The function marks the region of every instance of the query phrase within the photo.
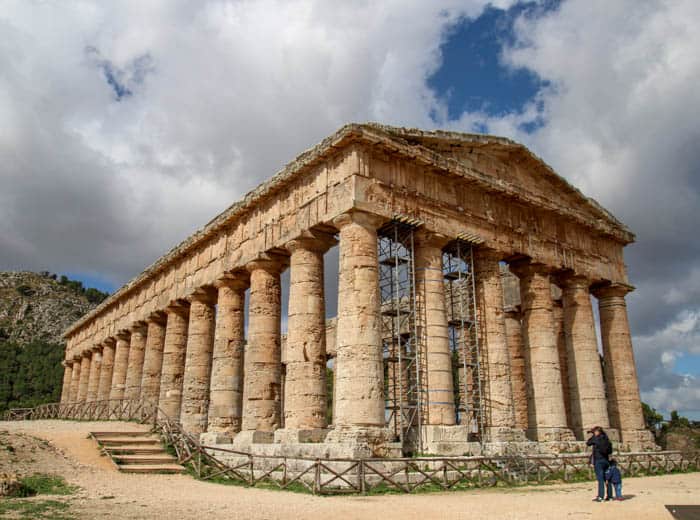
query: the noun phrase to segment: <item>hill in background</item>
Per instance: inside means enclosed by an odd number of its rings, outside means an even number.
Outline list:
[[[66,344],[60,336],[69,325],[97,306],[108,295],[96,289],[83,287],[82,283],[49,273],[15,272],[0,272],[0,412],[10,408],[29,407],[48,402],[56,402],[60,397],[63,373],[62,362]]]

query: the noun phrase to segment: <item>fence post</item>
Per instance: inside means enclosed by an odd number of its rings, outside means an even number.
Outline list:
[[[320,492],[320,482],[321,478],[320,473],[320,460],[316,458],[315,467],[315,473],[314,480],[313,493],[316,494]]]

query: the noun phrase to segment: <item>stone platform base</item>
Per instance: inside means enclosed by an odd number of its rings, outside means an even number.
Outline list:
[[[647,430],[622,430],[621,435],[622,440],[619,443],[619,451],[657,451],[661,449],[660,447],[656,445],[653,433]]]

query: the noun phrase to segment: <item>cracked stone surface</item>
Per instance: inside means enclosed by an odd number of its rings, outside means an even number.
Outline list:
[[[160,391],[161,372],[163,360],[163,352],[165,340],[165,318],[159,316],[147,319],[147,329],[146,344],[144,356],[143,371],[141,383],[141,396],[144,401],[157,404]]]
[[[527,385],[525,368],[524,349],[521,326],[520,310],[511,308],[505,312],[505,321],[507,342],[510,354],[511,374],[515,427],[524,431],[528,428]]]
[[[101,367],[102,354],[101,349],[95,349],[92,354],[90,365],[90,370],[86,400],[89,401],[93,401],[97,399],[97,397]]]
[[[100,400],[106,400],[110,398],[111,389],[115,354],[115,342],[107,342],[103,344],[102,351],[102,356],[100,374],[98,386],[97,399]]]
[[[110,395],[110,399],[124,399],[129,352],[129,341],[130,336],[127,334],[121,334],[117,336],[112,378],[112,385]]]
[[[187,306],[180,305],[176,307],[170,307],[166,309],[167,319],[165,335],[160,386],[159,407],[166,416],[173,420],[180,418],[182,388],[185,362],[185,354],[187,343],[188,318],[189,310]]]
[[[125,393],[124,395],[126,399],[139,399],[141,391],[141,383],[146,343],[147,327],[141,323],[131,328],[130,346],[127,367],[127,374],[125,382]]]
[[[77,401],[85,401],[87,397],[88,388],[90,372],[91,360],[92,356],[90,352],[82,357],[81,363],[81,367],[79,383]]]

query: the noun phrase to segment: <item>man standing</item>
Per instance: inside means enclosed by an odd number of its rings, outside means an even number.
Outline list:
[[[598,494],[594,501],[599,502],[610,499],[612,492],[610,484],[607,485],[607,498],[605,498],[606,484],[605,477],[605,473],[609,466],[609,457],[612,453],[612,445],[606,434],[600,426],[596,426],[588,432],[593,434],[587,441],[587,445],[592,447],[591,463],[594,467],[595,474],[598,484]]]

